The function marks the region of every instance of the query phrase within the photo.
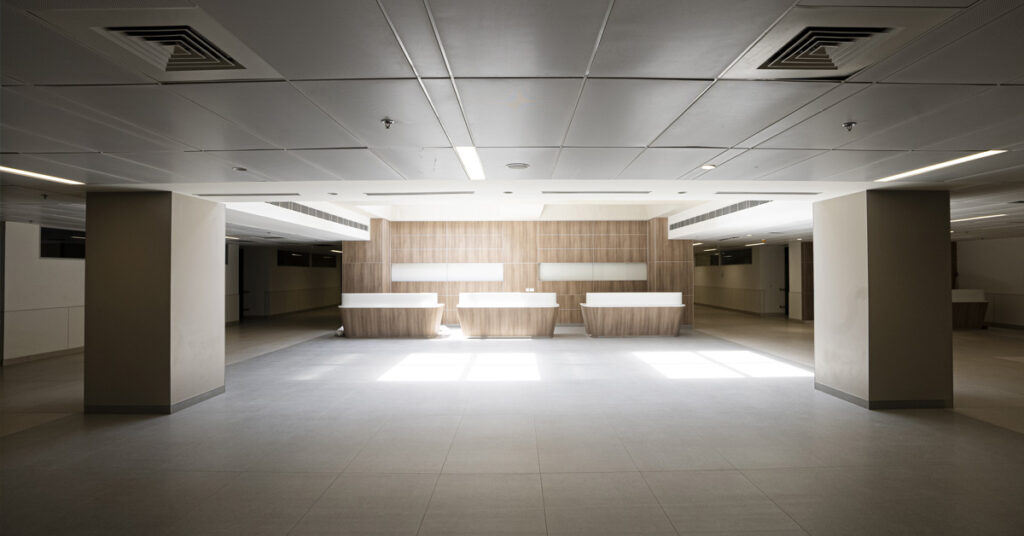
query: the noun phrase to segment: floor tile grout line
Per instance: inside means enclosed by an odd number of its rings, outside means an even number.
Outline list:
[[[455,442],[457,436],[462,424],[464,416],[460,414],[458,423],[450,441],[448,449],[441,467],[435,477],[435,481],[429,498],[426,504],[417,529],[416,534],[418,536],[422,530],[423,524],[429,511],[431,504],[441,477],[444,473],[444,468]]]
[[[652,496],[655,500],[664,517],[668,522],[677,536],[681,534],[675,523],[668,514],[660,499],[654,491],[643,472],[640,469],[632,453],[627,446],[623,442],[622,447],[626,452],[634,466],[641,479]],[[621,437],[619,442],[622,443]]]
[[[301,516],[299,516],[286,533],[286,535],[292,534],[295,530],[312,510],[323,498],[343,474],[342,472],[338,472],[328,485],[324,487],[322,491],[315,500],[310,503],[309,507],[305,510]]]
[[[743,470],[737,470],[738,473],[777,508],[782,512],[802,531],[806,534],[810,534],[810,532],[793,517],[789,512],[784,509],[758,485],[749,478]]]
[[[545,499],[544,490],[543,473],[542,471],[538,436],[537,429],[536,415],[531,415],[531,419],[534,436],[534,442],[537,461],[538,480],[540,484],[541,496],[541,505],[544,515],[545,535],[549,536],[550,532],[548,526],[547,511],[547,507]]]

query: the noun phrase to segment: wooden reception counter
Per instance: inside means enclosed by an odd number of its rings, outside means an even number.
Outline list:
[[[674,292],[648,292],[634,293],[621,292],[617,293],[586,293],[586,303],[580,303],[586,333],[593,337],[658,336],[677,336],[683,311],[682,294]]]
[[[978,289],[952,289],[952,307],[953,329],[979,329],[985,327],[985,318],[989,302],[986,299],[984,290]]]
[[[444,308],[443,304],[438,303],[436,293],[342,293],[342,303],[339,307],[344,335],[351,338],[434,338],[438,332]]]
[[[555,293],[460,293],[457,311],[463,334],[468,337],[552,337],[559,309]]]

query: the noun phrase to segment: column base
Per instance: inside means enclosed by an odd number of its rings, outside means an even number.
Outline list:
[[[221,394],[225,393],[225,386],[221,386],[205,393],[200,394],[172,405],[141,405],[137,406],[131,405],[85,405],[84,412],[88,414],[171,414]]]
[[[838,390],[816,382],[814,384],[815,389],[840,399],[871,410],[897,409],[943,409],[952,407],[952,404],[944,400],[875,400],[869,401],[861,398]]]

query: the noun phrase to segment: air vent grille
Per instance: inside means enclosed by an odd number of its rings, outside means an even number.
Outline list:
[[[1024,200],[1018,200],[1016,201],[1009,202],[1012,204],[1024,204]]]
[[[366,196],[420,196],[443,195],[470,195],[476,193],[473,191],[434,191],[432,192],[375,192],[365,193]]]
[[[771,201],[765,200],[750,200],[727,206],[711,212],[676,222],[670,225],[669,229],[673,230],[698,223],[746,209],[769,203]]]
[[[322,211],[294,202],[269,202],[269,204],[324,220],[361,230],[368,231],[368,226],[364,224]]]
[[[176,26],[152,26],[106,27],[107,37],[163,71],[168,72],[207,71],[245,69],[243,65],[222,50],[190,26],[180,25]]]
[[[636,195],[650,194],[652,191],[628,190],[617,190],[613,191],[542,191],[541,194],[556,195],[589,194],[638,194]]]
[[[805,28],[761,65],[759,69],[804,70],[836,70],[850,58],[867,47],[875,36],[889,32],[890,28],[872,27],[833,27],[814,26]]]

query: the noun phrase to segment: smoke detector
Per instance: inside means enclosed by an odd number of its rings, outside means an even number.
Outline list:
[[[511,162],[506,164],[506,167],[513,170],[524,170],[529,168],[531,164],[520,162]]]

